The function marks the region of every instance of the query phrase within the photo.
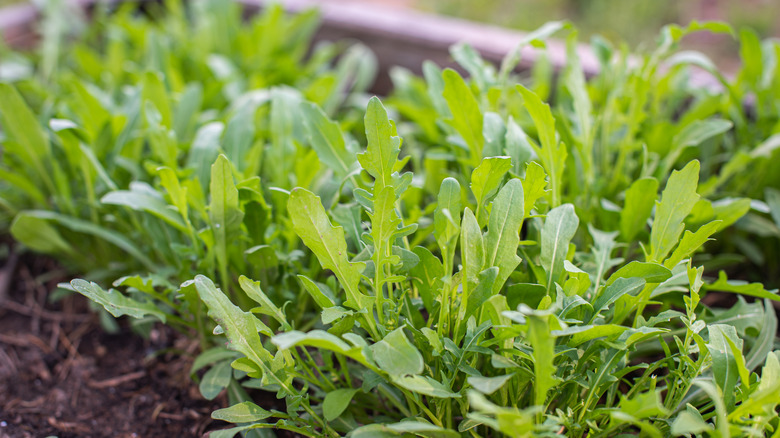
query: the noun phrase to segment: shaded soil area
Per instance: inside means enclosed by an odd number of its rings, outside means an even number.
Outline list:
[[[210,430],[224,428],[228,424],[210,419],[212,410],[225,406],[225,399],[203,400],[188,374],[197,345],[161,326],[156,326],[145,340],[121,323],[119,333],[107,335],[101,327],[97,316],[89,310],[86,300],[78,295],[69,295],[52,304],[47,298],[59,279],[55,264],[34,258],[16,264],[7,262],[0,270],[0,438],[56,436],[60,438],[79,437],[200,437]],[[49,273],[36,278],[35,273]]]

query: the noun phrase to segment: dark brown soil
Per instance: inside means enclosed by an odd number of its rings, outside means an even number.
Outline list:
[[[34,277],[34,272],[52,272],[56,265],[37,259],[18,263],[15,269],[7,263],[0,262],[0,438],[56,436],[60,438],[75,437],[201,437],[208,431],[225,427],[225,423],[211,420],[210,412],[225,405],[223,397],[211,401],[203,400],[188,373],[198,345],[161,326],[153,329],[148,339],[141,338],[124,324],[118,334],[105,334],[95,314],[90,312],[84,298],[77,295],[68,296],[55,303],[48,302],[49,291],[56,283],[55,275],[48,275],[49,280]]]

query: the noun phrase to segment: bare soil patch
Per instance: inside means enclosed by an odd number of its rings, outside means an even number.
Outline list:
[[[119,333],[107,335],[101,327],[97,316],[89,310],[86,300],[78,295],[67,296],[55,303],[48,302],[49,292],[63,277],[57,274],[57,266],[48,260],[33,259],[7,263],[0,271],[0,438],[56,436],[60,438],[77,437],[200,437],[208,431],[225,427],[225,423],[210,419],[210,413],[227,403],[220,397],[213,401],[204,400],[189,376],[189,370],[198,345],[162,326],[155,327],[147,340],[132,332],[126,323],[121,324]]]

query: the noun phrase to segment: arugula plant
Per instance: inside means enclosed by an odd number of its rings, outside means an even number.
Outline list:
[[[137,316],[135,308],[160,307],[168,317],[153,311],[150,315],[185,331],[195,328],[205,343],[206,328],[200,303],[178,293],[178,283],[198,272],[220,279],[238,300],[247,301],[235,279],[243,273],[268,281],[279,280],[279,292],[288,290],[284,266],[298,264],[299,253],[286,250],[292,234],[285,232],[286,210],[275,195],[296,186],[320,185],[327,175],[303,165],[330,141],[319,133],[331,129],[342,137],[342,149],[351,147],[351,140],[327,115],[336,114],[348,121],[352,116],[352,101],[369,86],[375,73],[375,59],[362,45],[321,44],[306,58],[318,17],[311,11],[289,18],[277,4],[245,24],[239,6],[231,2],[197,1],[184,8],[180,2],[168,1],[159,20],[139,16],[129,5],[109,14],[98,7],[95,24],[71,41],[60,43],[61,34],[47,34],[40,54],[30,55],[33,60],[10,58],[9,64],[37,62],[41,70],[6,69],[23,72],[0,84],[0,125],[4,131],[0,165],[0,227],[29,249],[58,257],[69,268],[95,281],[119,279],[113,285],[127,289],[126,298],[87,284],[74,289],[92,298],[98,298],[110,313]],[[304,120],[296,116],[301,108],[309,116]]]
[[[763,298],[751,304],[740,300],[740,311],[755,311],[748,325],[729,324],[729,318],[701,304],[701,295],[722,285],[704,283],[703,269],[692,264],[690,257],[720,225],[717,220],[694,232],[685,231],[687,218],[696,202],[700,164],[695,160],[671,175],[660,195],[650,196],[656,206],[642,260],[616,258],[618,233],[587,228],[594,244],[579,248],[572,243],[581,223],[572,204],[562,204],[541,215],[534,212],[550,185],[540,165],[528,163],[524,179],[507,174],[513,163],[507,157],[484,157],[471,175],[469,190],[451,177],[441,183],[430,229],[421,227],[405,214],[412,176],[403,170],[406,160],[399,160],[401,141],[381,102],[373,97],[365,113],[366,151],[358,155],[364,187],[353,188],[353,202],[360,206],[359,241],[350,252],[348,224],[341,225],[313,192],[299,187],[289,193],[288,207],[293,229],[324,269],[317,277],[299,275],[302,286],[321,310],[321,325],[312,330],[296,330],[282,309],[263,293],[259,284],[242,276],[241,285],[258,306],[248,312],[237,306],[208,278],[200,275],[182,288],[195,288],[228,340],[228,348],[242,355],[230,364],[244,386],[275,392],[286,401],[286,411],[266,410],[248,400],[214,413],[215,418],[239,424],[217,436],[258,429],[285,429],[309,436],[452,436],[531,435],[604,436],[636,432],[657,436],[706,432],[723,436],[751,431],[760,435],[778,427],[777,392],[778,352],[773,352],[778,321],[770,301],[780,297],[758,285],[730,285],[731,291]],[[272,322],[280,328],[272,333],[265,322]]]
[[[1,176],[0,228],[34,250],[59,255],[78,271],[92,271],[96,278],[148,271],[186,278],[194,262],[205,266],[199,272],[218,270],[223,277],[229,271],[245,272],[243,263],[232,266],[237,256],[226,254],[226,239],[236,238],[236,222],[220,224],[240,212],[253,223],[251,247],[265,243],[264,225],[267,212],[259,176],[265,185],[288,190],[293,184],[306,186],[316,173],[306,172],[293,164],[311,157],[308,139],[297,131],[302,123],[292,118],[301,101],[308,100],[322,106],[327,113],[349,117],[352,96],[363,92],[372,80],[376,62],[361,45],[342,50],[334,45],[321,45],[305,60],[317,19],[313,11],[287,18],[278,4],[244,25],[239,6],[230,2],[198,1],[185,10],[180,2],[170,1],[160,22],[138,17],[129,6],[101,19],[80,38],[61,47],[55,54],[67,50],[74,56],[47,61],[56,65],[56,74],[33,70],[0,85],[0,123],[4,134]],[[237,178],[240,198],[219,200],[236,194],[226,192],[228,176]],[[217,170],[211,167],[222,153],[234,164],[220,163]],[[201,235],[205,226],[210,236]],[[46,40],[43,49],[54,43]]]
[[[360,46],[319,45],[305,58],[316,21],[312,12],[289,18],[276,6],[244,25],[236,4],[204,0],[183,6],[171,0],[159,20],[142,19],[129,6],[106,16],[73,42],[62,46],[63,27],[52,25],[37,58],[9,57],[15,77],[0,85],[2,227],[30,249],[55,255],[91,280],[75,280],[66,286],[90,298],[113,315],[160,320],[200,340],[204,351],[192,368],[204,397],[213,398],[226,388],[232,405],[213,416],[238,425],[216,437],[283,429],[308,436],[541,436],[690,435],[766,435],[778,431],[775,291],[755,283],[703,276],[728,263],[730,247],[772,261],[773,249],[747,245],[743,232],[772,236],[780,222],[780,195],[772,186],[776,123],[771,99],[777,66],[774,42],[733,81],[718,77],[729,92],[720,95],[689,86],[686,66],[707,67],[699,55],[672,53],[682,36],[697,30],[731,31],[718,23],[666,28],[657,49],[629,64],[625,54],[597,42],[603,74],[586,82],[574,55],[554,85],[546,62],[538,63],[527,86],[511,75],[523,44],[543,46],[543,39],[567,26],[552,22],[533,33],[496,70],[467,46],[454,46],[451,54],[472,78],[425,63],[423,79],[394,70],[396,89],[387,106],[364,95],[376,69],[372,56]],[[751,296],[728,309],[709,308],[701,299],[711,290]],[[286,410],[265,409],[252,403],[251,389],[269,390],[285,401]],[[741,107],[743,97],[762,93],[755,116]],[[744,56],[755,60],[756,42],[743,31]],[[93,282],[120,276],[110,291]],[[742,231],[728,235],[717,232],[735,223]]]
[[[686,27],[670,26],[662,30],[657,47],[648,53],[628,54],[596,38],[592,47],[601,64],[601,73],[587,81],[576,53],[577,33],[571,31],[567,39],[567,62],[554,83],[544,61],[536,67],[529,85],[517,85],[511,73],[523,45],[545,46],[543,39],[570,26],[552,22],[531,33],[515,52],[507,56],[498,71],[468,46],[456,46],[450,51],[455,61],[471,75],[468,81],[454,71],[426,63],[423,78],[416,78],[402,70],[393,71],[395,89],[391,102],[410,123],[402,124],[404,137],[420,147],[410,152],[417,167],[435,175],[425,188],[433,197],[440,181],[449,176],[463,181],[484,158],[503,154],[514,158],[510,173],[523,178],[524,163],[530,160],[540,163],[551,180],[544,209],[572,202],[583,221],[608,230],[621,221],[621,242],[631,243],[638,228],[624,219],[648,217],[623,211],[629,207],[652,208],[652,201],[637,199],[642,194],[651,193],[670,178],[671,171],[696,158],[701,162],[702,196],[694,207],[689,224],[703,225],[714,220],[722,221],[718,232],[736,222],[739,232],[728,233],[716,244],[721,247],[705,263],[710,268],[729,268],[751,279],[776,284],[776,279],[763,268],[767,260],[776,260],[776,225],[771,221],[764,188],[778,186],[776,179],[778,112],[766,102],[775,101],[777,70],[777,41],[760,42],[749,29],[738,33],[743,55],[743,70],[732,80],[727,78],[701,53],[676,50],[684,36],[700,31],[736,34],[724,23],[693,23]],[[689,81],[692,68],[711,73],[714,84],[704,86]],[[641,248],[628,246],[624,250],[625,257],[637,257]],[[765,246],[756,243],[757,237],[771,238]],[[589,241],[588,233],[579,233],[577,240]]]

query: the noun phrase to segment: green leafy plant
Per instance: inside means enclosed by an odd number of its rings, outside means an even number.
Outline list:
[[[598,39],[591,45],[601,63],[601,73],[587,81],[576,53],[577,33],[572,31],[567,38],[567,61],[554,84],[544,61],[539,62],[530,84],[516,86],[511,73],[523,46],[545,47],[543,39],[570,26],[553,22],[528,35],[513,54],[507,56],[498,71],[467,46],[455,46],[451,51],[454,60],[472,76],[468,81],[452,70],[441,71],[432,64],[426,64],[424,79],[412,77],[407,71],[396,70],[392,76],[396,87],[390,101],[410,123],[403,124],[405,138],[421,149],[410,153],[419,169],[434,172],[437,183],[449,175],[463,182],[484,157],[503,155],[513,158],[512,174],[523,178],[524,163],[531,159],[541,164],[550,179],[550,209],[567,202],[576,206],[578,216],[600,229],[612,229],[620,220],[622,240],[633,240],[653,205],[648,195],[667,181],[673,170],[696,158],[701,162],[701,198],[694,204],[689,225],[703,225],[714,220],[722,221],[717,232],[735,223],[738,231],[721,237],[717,253],[704,263],[712,269],[729,268],[746,278],[776,285],[776,280],[765,272],[764,262],[776,259],[776,224],[770,219],[764,191],[779,184],[776,180],[778,111],[772,105],[776,91],[773,85],[777,76],[776,41],[760,42],[750,29],[739,32],[744,68],[732,79],[726,78],[703,53],[675,50],[686,35],[702,31],[735,34],[733,29],[722,23],[693,23],[686,27],[668,26],[661,33],[658,46],[650,53],[627,54]],[[709,86],[696,85],[690,79],[693,70],[712,79]],[[640,254],[640,247],[624,247],[624,255],[630,259]],[[428,193],[435,196],[436,184],[427,184]],[[757,244],[758,237],[769,238],[767,245]],[[641,216],[624,210],[628,208],[642,210]],[[586,232],[576,236],[588,240]]]
[[[239,256],[228,254],[227,239],[237,239],[244,214],[253,237],[238,252],[266,243],[265,228],[270,211],[261,184],[285,189],[310,182],[317,173],[295,167],[294,162],[312,157],[307,134],[298,131],[302,123],[292,117],[302,101],[312,100],[330,112],[348,115],[350,95],[363,92],[373,79],[374,61],[360,45],[343,50],[331,45],[322,45],[304,60],[318,18],[313,11],[287,18],[279,6],[271,7],[248,24],[242,24],[240,7],[235,3],[198,1],[185,10],[179,2],[170,1],[159,22],[135,16],[133,7],[124,7],[101,21],[65,47],[74,55],[66,61],[53,58],[58,73],[46,76],[44,71],[30,71],[0,86],[0,123],[4,130],[0,227],[34,250],[61,255],[78,271],[90,270],[104,278],[148,270],[163,275],[190,273],[193,262],[202,265],[198,272],[246,272]],[[224,160],[213,166],[220,153],[231,161]],[[263,40],[262,54],[254,40]],[[262,164],[275,158],[277,165]],[[344,54],[336,64],[334,56]]]
[[[276,241],[286,252],[285,210],[276,204],[271,187],[278,193],[297,185],[319,184],[324,175],[302,164],[332,138],[320,137],[327,126],[343,137],[342,130],[327,117],[328,112],[350,119],[350,100],[364,91],[374,78],[374,60],[363,46],[321,45],[305,58],[318,17],[312,11],[288,18],[277,4],[246,24],[237,3],[195,1],[185,10],[180,2],[169,1],[159,21],[138,17],[133,6],[123,7],[109,15],[98,7],[95,25],[66,43],[59,42],[60,34],[46,35],[40,55],[41,70],[26,70],[0,86],[0,123],[4,135],[0,173],[0,227],[29,249],[58,257],[67,267],[95,281],[119,279],[113,285],[127,289],[127,297],[86,284],[73,289],[101,301],[114,316],[128,313],[118,309],[159,307],[167,314],[149,313],[185,331],[196,329],[203,341],[207,330],[199,302],[187,302],[192,296],[179,296],[177,284],[197,272],[220,278],[237,299],[247,301],[235,279],[242,273],[266,280],[279,280],[279,291],[285,290],[284,265],[297,263],[296,253],[281,261],[269,244]],[[306,109],[311,121],[295,117],[300,108]],[[56,55],[67,49],[73,56]],[[255,40],[264,40],[260,52]],[[11,58],[10,65],[24,61]]]
[[[277,5],[244,25],[237,4],[199,0],[185,6],[170,0],[157,20],[139,17],[129,5],[101,18],[65,46],[60,26],[52,26],[38,55],[9,57],[16,76],[1,84],[0,227],[29,249],[53,255],[85,277],[62,286],[89,297],[111,315],[163,322],[200,341],[203,351],[191,369],[203,396],[212,399],[226,388],[231,405],[212,415],[237,426],[211,434],[222,437],[281,429],[308,436],[599,436],[770,435],[779,429],[776,292],[749,279],[773,280],[765,270],[738,271],[747,256],[757,267],[777,259],[776,245],[756,245],[752,237],[780,235],[780,194],[775,188],[777,43],[759,44],[749,31],[739,33],[746,64],[736,79],[726,79],[700,54],[673,52],[681,37],[698,30],[733,32],[727,25],[711,23],[666,27],[655,51],[632,59],[599,40],[594,45],[604,67],[600,75],[587,81],[574,53],[577,33],[568,34],[568,63],[553,84],[546,61],[539,62],[524,86],[512,73],[526,44],[544,48],[544,39],[570,26],[553,22],[532,33],[496,69],[465,44],[453,47],[452,56],[471,77],[426,62],[422,79],[394,69],[395,92],[384,101],[365,96],[377,66],[362,46],[319,45],[306,57],[317,17],[311,12],[288,18]],[[725,93],[693,87],[687,79],[690,65],[712,72]],[[716,291],[740,295],[729,310],[707,305],[706,295]],[[283,403],[261,407],[253,402],[253,390],[273,392]],[[757,96],[752,111],[742,105],[747,96]],[[108,291],[98,284],[119,277]]]
[[[214,417],[241,424],[224,434],[260,428],[283,428],[309,436],[369,435],[486,436],[496,433],[521,436],[553,434],[607,436],[634,431],[656,436],[714,431],[725,436],[746,429],[762,434],[777,427],[777,399],[767,395],[778,386],[770,377],[778,368],[778,355],[772,351],[778,323],[770,302],[779,296],[756,285],[731,290],[760,297],[765,301],[739,304],[756,312],[749,327],[728,324],[700,302],[701,294],[719,285],[703,282],[703,268],[693,266],[689,258],[707,239],[719,222],[685,234],[685,221],[697,200],[699,163],[694,161],[671,175],[656,205],[643,260],[616,259],[618,233],[588,228],[594,244],[579,249],[571,244],[580,224],[572,204],[559,205],[543,215],[534,213],[542,197],[551,197],[543,172],[526,172],[525,180],[505,175],[511,164],[498,165],[495,158],[485,158],[471,176],[472,199],[454,178],[442,181],[432,230],[418,227],[405,216],[406,176],[398,159],[400,141],[379,99],[371,99],[365,116],[367,151],[358,156],[370,184],[353,192],[369,221],[364,223],[361,252],[350,256],[344,227],[336,225],[315,194],[299,187],[290,193],[288,207],[295,232],[330,274],[325,284],[302,274],[301,283],[321,309],[322,328],[308,331],[285,329],[270,335],[254,314],[263,314],[284,325],[286,318],[266,297],[256,298],[260,308],[248,313],[235,306],[206,276],[193,281],[210,314],[228,336],[229,347],[244,355],[231,365],[249,375],[245,385],[264,388],[286,398],[287,412],[269,411],[247,402],[217,412]],[[482,166],[500,170],[482,179]],[[496,193],[488,204],[482,200],[483,193]],[[751,376],[763,364],[763,379]],[[528,198],[528,188],[543,187]]]

